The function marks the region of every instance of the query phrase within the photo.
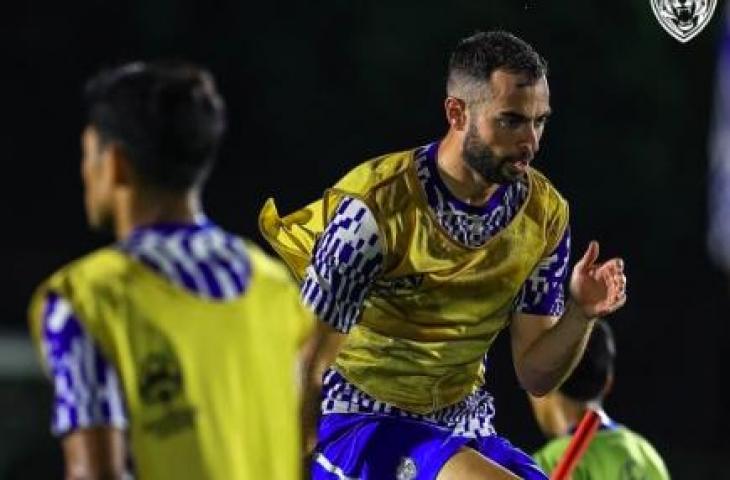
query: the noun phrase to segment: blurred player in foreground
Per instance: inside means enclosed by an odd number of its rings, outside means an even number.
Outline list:
[[[543,433],[552,440],[534,455],[539,465],[548,472],[552,471],[558,463],[570,440],[570,436],[588,408],[598,410],[601,420],[601,425],[572,474],[572,480],[613,480],[618,479],[635,480],[668,480],[669,476],[663,461],[655,450],[644,438],[625,427],[614,422],[601,408],[603,400],[613,386],[615,349],[613,335],[607,322],[599,321],[594,328],[588,341],[583,357],[569,378],[556,390],[541,398],[530,397],[535,417]]]
[[[531,166],[551,110],[545,62],[529,44],[506,32],[479,33],[461,41],[450,58],[445,112],[449,130],[443,138],[418,148],[379,157],[356,167],[320,200],[281,219],[272,201],[267,202],[260,216],[262,232],[302,280],[302,299],[319,317],[316,352],[309,369],[309,399],[312,415],[308,428],[315,432],[314,409],[321,414],[313,457],[314,479],[456,479],[545,478],[530,458],[496,434],[491,421],[495,410],[484,386],[485,356],[497,334],[509,324],[515,368],[523,388],[539,396],[556,387],[577,362],[596,318],[614,311],[626,302],[623,266],[619,258],[597,265],[598,244],[593,242],[574,269],[570,282],[571,300],[564,305],[563,284],[568,272],[569,244],[568,205],[547,179]]]
[[[297,479],[300,473],[300,436],[295,371],[297,355],[313,323],[311,314],[300,306],[298,291],[285,268],[262,253],[257,247],[221,229],[204,216],[199,197],[206,178],[213,165],[225,127],[225,107],[209,72],[187,64],[133,63],[100,73],[87,84],[88,122],[82,136],[82,170],[87,218],[91,227],[113,232],[118,242],[84,257],[59,270],[38,290],[31,306],[31,327],[54,387],[52,431],[62,442],[68,479],[122,479],[131,464],[136,479]]]

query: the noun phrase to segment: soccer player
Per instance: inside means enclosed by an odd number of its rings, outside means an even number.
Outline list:
[[[609,393],[614,381],[614,370],[615,346],[612,332],[608,324],[600,320],[593,329],[581,360],[569,378],[556,390],[541,398],[530,397],[534,414],[542,432],[552,440],[534,455],[540,466],[549,472],[555,468],[570,440],[570,436],[588,408],[592,408],[599,412],[601,425],[572,474],[573,480],[589,479],[594,480],[624,479],[668,480],[669,476],[663,461],[655,450],[643,437],[610,419],[601,407],[604,398]]]
[[[541,396],[556,387],[579,358],[595,319],[617,309],[625,302],[623,266],[619,258],[597,265],[598,244],[593,241],[571,274],[569,302],[564,302],[563,283],[567,276],[570,240],[567,203],[532,163],[551,110],[545,62],[528,43],[506,32],[477,33],[459,43],[450,58],[445,113],[449,128],[444,138],[417,148],[378,157],[353,169],[320,199],[301,210],[280,219],[272,200],[266,203],[260,217],[262,232],[302,281],[301,298],[320,319],[315,335],[318,347],[312,357],[307,398],[313,406],[321,405],[312,470],[313,479],[399,479],[546,478],[530,458],[494,433],[492,400],[484,385],[486,353],[500,330],[510,326],[515,369],[524,389]]]
[[[301,306],[297,287],[282,264],[266,256],[254,245],[218,227],[204,215],[200,199],[202,186],[212,167],[225,126],[224,104],[208,71],[183,63],[132,63],[99,73],[87,83],[88,122],[82,136],[82,170],[87,218],[91,227],[113,232],[117,243],[92,253],[59,270],[40,287],[31,305],[31,327],[54,387],[52,430],[62,444],[68,479],[121,479],[130,468],[139,479],[297,479],[301,470],[301,440],[295,369],[298,353],[314,323],[312,315]]]

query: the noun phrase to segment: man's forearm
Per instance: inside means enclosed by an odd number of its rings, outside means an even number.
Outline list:
[[[320,400],[323,374],[333,362],[346,338],[346,334],[340,333],[323,322],[318,322],[314,332],[303,351],[300,359],[301,373],[301,415],[302,443],[304,455],[310,455],[316,445],[316,434],[320,411]]]
[[[126,446],[125,433],[120,429],[109,427],[94,427],[74,431],[65,436],[62,441],[62,445],[66,468],[65,479],[70,480],[124,480],[126,476]]]
[[[308,456],[313,452],[317,439],[317,428],[320,412],[321,382],[309,381],[302,392],[301,415],[302,439],[303,455]]]
[[[544,332],[529,346],[520,359],[516,359],[516,366],[520,380],[524,388],[534,395],[541,396],[556,388],[571,372],[581,357],[596,319],[586,317],[579,307],[573,301],[569,301],[566,306],[566,310],[562,317],[549,329]]]

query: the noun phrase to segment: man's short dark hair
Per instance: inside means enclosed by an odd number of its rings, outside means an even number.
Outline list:
[[[547,63],[528,43],[512,34],[504,31],[491,31],[477,33],[461,40],[453,52],[449,61],[447,89],[449,95],[455,96],[470,102],[481,98],[462,98],[466,96],[474,96],[474,84],[482,85],[486,84],[495,70],[502,69],[511,73],[523,74],[531,84],[547,74]]]
[[[609,376],[613,374],[614,368],[614,361],[616,353],[614,338],[610,327],[606,321],[598,320],[589,338],[583,357],[569,378],[559,387],[559,391],[565,396],[578,401],[592,401],[601,399]]]
[[[85,90],[89,124],[96,128],[103,143],[116,142],[124,150],[141,182],[146,186],[168,191],[184,191],[203,182],[214,162],[225,127],[225,107],[210,73],[194,65],[178,62],[137,62],[102,71],[87,82]]]

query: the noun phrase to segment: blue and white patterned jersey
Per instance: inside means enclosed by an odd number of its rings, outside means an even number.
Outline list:
[[[414,159],[419,180],[426,194],[427,201],[439,223],[453,239],[465,246],[478,247],[483,245],[510,222],[528,197],[529,189],[525,183],[517,182],[499,186],[484,206],[473,206],[458,199],[448,189],[438,171],[436,161],[437,143],[433,143],[416,151]]]
[[[320,319],[345,334],[359,321],[365,299],[383,271],[383,250],[374,216],[362,201],[349,197],[342,200],[334,216],[320,237],[302,283],[301,294],[303,302],[313,310]],[[444,229],[457,242],[470,247],[482,246],[510,223],[527,198],[529,187],[521,182],[500,186],[484,206],[478,207],[466,204],[455,197],[441,180],[436,161],[438,142],[417,149],[414,159],[419,178],[431,211]],[[491,397],[483,387],[457,404],[427,416],[411,414],[373,399],[332,370],[326,376],[322,413],[357,413],[405,416],[440,425],[466,436],[488,435],[494,432],[490,420],[493,413]],[[523,285],[514,302],[514,312],[538,315],[561,316],[564,311],[564,284],[567,276],[570,251],[570,231],[567,227],[560,241],[552,253],[541,260]]]
[[[344,333],[348,332],[359,319],[364,300],[382,272],[383,250],[374,216],[363,202],[348,196],[340,202],[333,218],[325,229],[316,246],[311,263],[306,270],[301,290],[302,299],[322,320]],[[457,241],[469,247],[480,247],[509,224],[527,198],[528,187],[521,183],[500,186],[483,207],[470,206],[459,200],[450,192],[441,179],[436,163],[437,142],[418,149],[415,156],[416,168],[430,208],[444,229]],[[567,274],[570,251],[570,231],[567,227],[560,241],[552,253],[541,260],[523,285],[515,300],[514,311],[528,314],[561,316],[564,310],[564,285]]]
[[[128,423],[122,390],[115,367],[106,360],[101,351],[76,317],[68,301],[51,292],[46,299],[43,317],[42,343],[49,372],[53,380],[54,396],[51,430],[57,437],[82,428],[105,426],[125,429]],[[195,295],[214,300],[225,301],[237,298],[245,292],[250,278],[250,265],[243,241],[207,221],[189,225],[157,225],[138,229],[127,239],[117,244],[117,248],[147,265],[170,281]]]
[[[51,292],[46,301],[42,334],[45,357],[53,383],[54,400],[52,413],[51,430],[54,435],[60,436],[79,428],[98,426],[110,426],[124,429],[127,425],[127,418],[123,403],[122,391],[116,371],[105,359],[91,338],[85,332],[72,311],[70,304],[63,298]]]
[[[359,318],[363,302],[373,283],[382,271],[383,253],[378,234],[378,228],[373,215],[363,202],[357,199],[348,197],[340,203],[335,215],[319,239],[313,255],[313,260],[306,271],[301,290],[302,301],[315,311],[318,317],[340,331],[348,332]]]

